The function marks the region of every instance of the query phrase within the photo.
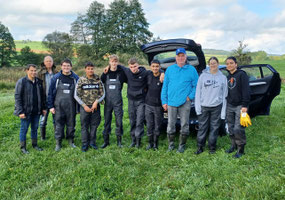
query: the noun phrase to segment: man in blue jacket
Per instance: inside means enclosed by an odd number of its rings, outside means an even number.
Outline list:
[[[76,105],[77,107],[76,101],[74,98],[74,94],[76,83],[79,78],[72,70],[71,72],[72,66],[72,62],[68,59],[64,59],[61,64],[61,71],[53,76],[49,89],[48,98],[48,107],[51,113],[55,115],[55,123],[56,127],[55,132],[56,146],[55,150],[58,151],[61,149],[61,145],[64,134],[64,129],[66,125],[66,139],[68,139],[71,147],[76,147],[74,144],[75,122],[76,110]]]
[[[169,145],[169,152],[175,149],[174,142],[176,129],[175,126],[178,114],[180,116],[181,128],[179,145],[178,152],[183,153],[185,149],[187,138],[189,134],[189,119],[191,106],[191,102],[195,96],[195,91],[198,79],[198,74],[196,70],[192,65],[186,64],[187,58],[186,52],[184,48],[178,48],[176,51],[176,64],[172,65],[167,68],[165,75],[164,82],[161,94],[161,98],[163,107],[165,111],[168,111],[168,123],[167,130]]]

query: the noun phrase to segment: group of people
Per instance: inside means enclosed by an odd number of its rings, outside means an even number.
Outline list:
[[[238,69],[236,59],[232,57],[227,58],[226,63],[229,74],[227,78],[219,69],[219,62],[217,58],[213,57],[209,59],[209,68],[205,69],[199,77],[196,69],[187,62],[186,50],[180,47],[176,51],[176,64],[169,66],[165,73],[161,69],[159,60],[153,60],[150,67],[150,71],[139,65],[137,58],[131,58],[128,62],[129,68],[120,65],[118,56],[112,54],[109,58],[109,64],[104,70],[101,77],[94,73],[94,65],[89,61],[85,66],[85,76],[79,78],[72,70],[72,62],[68,59],[63,60],[61,64],[61,71],[57,72],[52,57],[46,56],[38,74],[35,65],[31,64],[27,65],[26,70],[27,76],[18,80],[15,90],[15,114],[21,118],[20,139],[20,146],[22,153],[27,154],[26,143],[26,134],[31,123],[31,131],[32,145],[35,150],[42,151],[37,142],[37,131],[40,120],[40,129],[42,141],[46,139],[46,129],[48,114],[52,113],[56,143],[55,151],[61,151],[63,138],[66,138],[72,148],[76,147],[74,143],[76,113],[80,113],[82,150],[85,153],[89,148],[98,149],[96,142],[96,132],[101,121],[100,108],[104,103],[104,127],[103,134],[104,142],[101,148],[105,148],[110,144],[109,139],[111,131],[112,116],[114,111],[116,126],[115,131],[117,139],[117,146],[122,148],[123,124],[123,105],[122,92],[123,84],[127,83],[128,110],[130,125],[131,147],[140,148],[142,138],[144,134],[144,121],[146,121],[148,141],[147,150],[152,149],[157,150],[161,126],[163,118],[163,111],[167,112],[168,116],[167,134],[169,144],[168,151],[175,150],[175,144],[176,122],[179,117],[181,125],[179,144],[177,151],[181,153],[185,151],[186,142],[189,135],[189,119],[192,101],[195,101],[195,109],[198,117],[199,127],[197,138],[197,155],[204,151],[207,133],[209,132],[208,142],[210,153],[215,153],[219,127],[222,119],[226,119],[230,133],[231,147],[225,152],[230,153],[237,151],[234,157],[239,158],[244,154],[244,147],[246,143],[245,128],[240,125],[240,114],[247,112],[248,105],[250,100],[248,80],[246,73]]]

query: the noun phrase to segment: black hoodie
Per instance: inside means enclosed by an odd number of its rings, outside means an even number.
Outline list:
[[[233,74],[229,73],[228,77],[227,75],[228,85],[228,90],[227,103],[236,106],[242,105],[244,107],[248,107],[250,100],[250,95],[249,80],[247,74],[243,70],[237,69]]]

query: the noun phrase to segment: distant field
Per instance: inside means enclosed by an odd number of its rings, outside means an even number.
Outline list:
[[[28,41],[28,42],[21,40],[15,40],[16,50],[19,51],[26,46],[29,46],[34,52],[39,53],[45,53],[49,50],[43,46],[41,41]]]

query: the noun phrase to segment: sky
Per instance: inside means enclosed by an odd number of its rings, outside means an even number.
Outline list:
[[[196,43],[200,43],[203,48],[219,49],[230,51],[238,47],[238,41],[242,41],[248,45],[248,50],[253,51],[263,50],[271,54],[285,54],[285,0],[182,0],[178,1],[174,0],[140,0],[146,18],[150,25],[149,28],[155,37],[159,37],[163,39],[186,38],[193,39]],[[93,0],[0,0],[0,19],[1,23],[8,27],[15,40],[25,40],[42,41],[45,35],[54,31],[69,32],[72,23],[76,18],[79,13],[84,14]],[[113,0],[96,0],[104,4],[106,9]]]

